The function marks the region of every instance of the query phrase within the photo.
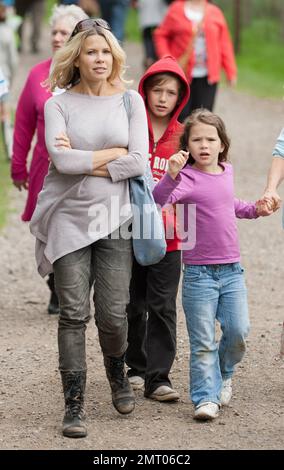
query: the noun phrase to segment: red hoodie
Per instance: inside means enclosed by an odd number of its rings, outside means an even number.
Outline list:
[[[233,48],[226,21],[222,12],[216,5],[206,3],[205,12],[205,16],[203,22],[207,52],[208,79],[209,83],[217,83],[220,79],[221,68],[223,68],[227,76],[228,80],[235,80],[237,72]],[[185,16],[185,2],[180,0],[172,2],[161,25],[155,30],[154,35],[156,49],[159,57],[169,54],[178,59],[182,56],[191,40],[192,40],[192,22]],[[187,66],[186,75],[191,82],[191,74],[194,63],[194,52]]]
[[[183,126],[177,119],[181,111],[187,102],[190,94],[188,83],[184,73],[174,58],[170,56],[166,56],[153,64],[144,74],[140,81],[138,90],[144,100],[148,119],[149,139],[149,143],[150,163],[154,179],[156,182],[160,180],[166,172],[168,164],[167,163],[168,159],[177,151],[179,143],[179,139],[183,131]],[[144,87],[144,83],[147,78],[153,75],[164,72],[170,72],[175,74],[185,85],[185,89],[186,91],[179,105],[178,104],[172,114],[170,121],[166,130],[158,142],[154,142],[153,130],[147,107],[146,97]],[[173,251],[178,250],[178,239],[174,228],[174,238],[167,239],[167,251]],[[175,222],[173,218],[170,217],[168,212],[167,219],[167,228],[171,224],[175,226]]]

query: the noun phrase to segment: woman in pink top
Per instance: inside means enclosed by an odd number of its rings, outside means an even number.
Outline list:
[[[194,418],[201,420],[213,419],[218,416],[221,405],[228,405],[232,395],[232,377],[236,364],[242,360],[245,352],[245,341],[249,328],[247,296],[243,270],[240,264],[240,257],[236,218],[244,218],[251,219],[260,216],[270,215],[273,211],[269,202],[248,203],[234,197],[233,173],[232,167],[227,161],[229,142],[223,121],[217,116],[206,110],[195,110],[188,119],[180,144],[181,150],[169,159],[168,173],[155,187],[153,193],[156,201],[162,205],[169,203],[183,205],[185,227],[187,227],[189,205],[194,205],[196,209],[196,236],[184,242],[183,252],[184,270],[182,298],[190,340],[191,357],[190,362],[190,376],[191,398],[195,408]],[[215,339],[215,324],[216,318],[220,323],[223,334],[219,346]],[[189,226],[192,231],[195,219],[191,218]]]
[[[30,221],[36,205],[38,193],[41,191],[44,179],[48,171],[49,163],[49,158],[45,143],[44,128],[44,107],[45,103],[52,95],[41,85],[49,76],[52,59],[50,58],[34,66],[30,72],[18,102],[16,113],[14,134],[13,151],[11,166],[11,174],[13,183],[20,191],[24,189],[28,191],[26,204],[22,217],[22,221]],[[55,53],[69,38],[77,22],[88,17],[79,6],[72,5],[64,6],[62,5],[54,8],[50,21],[51,29],[51,42],[52,52]],[[48,313],[53,314],[59,313],[58,302],[54,287],[54,279],[52,273],[47,282],[51,291],[51,296],[48,308]],[[33,138],[36,133],[36,141],[30,166],[28,169],[27,162],[28,156]]]

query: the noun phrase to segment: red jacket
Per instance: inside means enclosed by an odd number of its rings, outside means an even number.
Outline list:
[[[221,69],[223,68],[229,81],[236,79],[237,72],[232,42],[230,36],[225,18],[220,8],[207,2],[205,9],[205,16],[203,22],[207,51],[207,56],[208,78],[209,83],[217,83],[220,79]],[[162,23],[154,32],[154,39],[156,48],[159,58],[166,54],[170,54],[178,60],[186,50],[188,45],[192,39],[192,22],[185,16],[184,7],[184,1],[179,0],[172,3]],[[191,73],[194,63],[194,52],[189,61],[186,72],[187,77],[191,82]]]
[[[188,100],[190,93],[188,83],[184,73],[172,56],[166,56],[153,64],[144,74],[140,81],[138,90],[144,100],[148,117],[149,143],[150,163],[153,175],[155,181],[159,181],[166,172],[168,159],[177,151],[179,143],[179,138],[183,131],[183,126],[177,119],[181,111]],[[185,85],[185,93],[180,103],[174,111],[168,126],[166,130],[158,142],[154,143],[153,131],[147,108],[146,96],[144,89],[144,81],[150,76],[164,72],[171,72],[177,75]],[[170,217],[169,212],[163,210],[164,214],[164,221],[166,216],[167,218],[167,227],[172,226],[174,233],[174,238],[167,239],[167,251],[174,251],[178,249],[178,240],[175,228],[175,217]]]

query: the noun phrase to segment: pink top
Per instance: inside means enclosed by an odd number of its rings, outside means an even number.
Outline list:
[[[44,179],[48,171],[49,164],[48,155],[45,143],[44,107],[45,103],[52,95],[42,84],[48,77],[51,63],[51,58],[38,64],[31,69],[18,103],[15,120],[13,151],[11,170],[12,179],[18,181],[28,179],[29,186],[27,199],[25,209],[22,215],[22,221],[30,221],[35,208],[38,194],[42,188]],[[30,168],[27,168],[27,159],[35,132],[36,132],[36,144],[33,153]]]
[[[182,237],[185,241],[182,247],[183,253],[183,261],[186,264],[199,265],[232,263],[240,261],[240,253],[236,217],[250,219],[258,217],[254,203],[242,201],[234,197],[233,170],[232,165],[223,162],[224,171],[219,174],[214,174],[203,172],[187,164],[174,181],[167,173],[154,188],[153,193],[156,202],[163,206],[167,203],[178,204],[183,204],[182,211],[184,218],[184,225],[182,222],[177,208],[178,236],[182,229],[187,236]],[[189,205],[196,205],[196,221],[194,211],[188,212]]]

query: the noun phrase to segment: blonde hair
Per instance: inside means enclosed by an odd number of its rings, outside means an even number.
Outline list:
[[[55,53],[51,73],[46,83],[46,84],[52,92],[56,87],[68,89],[76,84],[80,81],[80,73],[78,68],[74,64],[80,53],[85,39],[93,35],[98,35],[103,37],[109,45],[113,58],[112,72],[107,81],[112,82],[117,79],[125,83],[128,82],[122,78],[125,72],[126,55],[114,35],[109,31],[99,26],[94,26],[90,29],[78,33],[72,38],[60,49]]]

